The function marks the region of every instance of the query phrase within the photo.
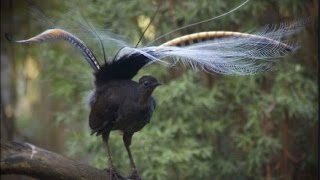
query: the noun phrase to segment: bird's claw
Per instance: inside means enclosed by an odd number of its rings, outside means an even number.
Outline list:
[[[125,179],[119,174],[118,173],[114,167],[111,167],[105,170],[109,173],[109,179],[112,180],[120,180]]]
[[[128,177],[128,179],[133,180],[142,180],[138,174],[137,170],[135,168],[132,172],[131,176]]]

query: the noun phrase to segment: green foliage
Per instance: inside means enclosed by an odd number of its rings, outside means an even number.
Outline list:
[[[316,74],[309,70],[303,60],[304,54],[311,53],[307,49],[301,48],[302,53],[283,59],[276,70],[259,75],[242,77],[209,76],[214,81],[212,86],[206,85],[206,74],[187,71],[177,78],[172,78],[165,68],[154,65],[143,69],[135,79],[144,74],[152,74],[166,84],[156,90],[154,94],[157,103],[157,107],[151,122],[142,131],[135,134],[132,145],[133,156],[143,179],[266,179],[266,166],[277,164],[277,159],[286,158],[280,154],[286,149],[303,158],[299,165],[299,172],[303,172],[308,168],[315,169],[317,156],[313,149],[308,147],[315,146],[308,140],[313,134],[309,132],[318,124],[318,95]],[[60,105],[61,111],[55,113],[56,124],[68,125],[70,132],[66,137],[65,149],[68,155],[86,161],[99,168],[106,168],[107,164],[106,152],[100,137],[90,136],[87,117],[89,110],[83,98],[92,87],[92,76],[89,68],[82,59],[81,54],[69,46],[60,44],[43,46],[38,55],[42,70],[42,81],[49,81],[50,97],[62,101]],[[81,0],[76,3],[55,4],[59,11],[50,11],[54,16],[66,18],[65,14],[60,14],[62,9],[73,7],[82,12],[92,24],[101,26],[129,38],[133,44],[138,40],[143,30],[137,26],[137,17],[141,15],[151,17],[156,9],[156,1],[126,1],[104,0],[88,1]],[[257,2],[251,1],[238,11],[208,23],[202,24],[171,34],[160,41],[191,32],[211,30],[221,30],[248,31],[279,19],[294,19],[306,14],[306,5],[301,1],[270,1],[264,0]],[[233,2],[204,0],[200,1],[164,1],[160,12],[153,23],[157,36],[191,23],[224,13],[242,2]],[[122,174],[130,174],[129,161],[119,133],[113,132],[109,140],[114,161],[116,166]],[[285,173],[274,169],[273,179],[278,179]],[[271,10],[277,18],[264,16]],[[289,136],[290,146],[283,137]],[[102,56],[98,47],[93,50]],[[282,128],[289,125],[288,133]],[[117,52],[106,52],[111,56]],[[149,43],[145,38],[143,44]]]

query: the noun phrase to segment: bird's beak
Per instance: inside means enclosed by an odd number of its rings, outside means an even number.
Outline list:
[[[162,85],[161,83],[157,82],[156,83],[155,82],[153,86],[156,87]]]

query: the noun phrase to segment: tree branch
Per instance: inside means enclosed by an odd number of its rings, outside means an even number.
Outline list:
[[[1,143],[1,174],[18,174],[25,175],[40,179],[60,179],[85,180],[92,179],[99,180],[101,179],[106,180],[110,179],[110,174],[104,170],[100,170],[80,162],[79,162],[66,158],[59,154],[45,150],[28,143],[12,142],[7,143]],[[119,180],[126,179],[122,177],[118,177]]]

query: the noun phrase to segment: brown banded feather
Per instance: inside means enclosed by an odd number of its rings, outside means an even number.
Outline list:
[[[97,60],[92,51],[88,48],[84,42],[74,35],[73,34],[62,29],[49,29],[31,38],[25,40],[15,41],[18,43],[27,43],[44,42],[52,40],[58,40],[62,39],[67,41],[71,43],[74,47],[78,48],[87,61],[95,71],[97,71],[101,68]]]
[[[260,39],[266,40],[271,42],[272,43],[277,44],[284,47],[286,49],[290,50],[291,48],[290,46],[286,44],[279,41],[277,41],[267,37],[257,35],[245,33],[236,32],[228,31],[209,31],[205,32],[195,33],[191,34],[182,36],[171,40],[166,42],[159,46],[182,46],[189,45],[210,40],[219,39],[217,38],[236,37],[244,37]]]

